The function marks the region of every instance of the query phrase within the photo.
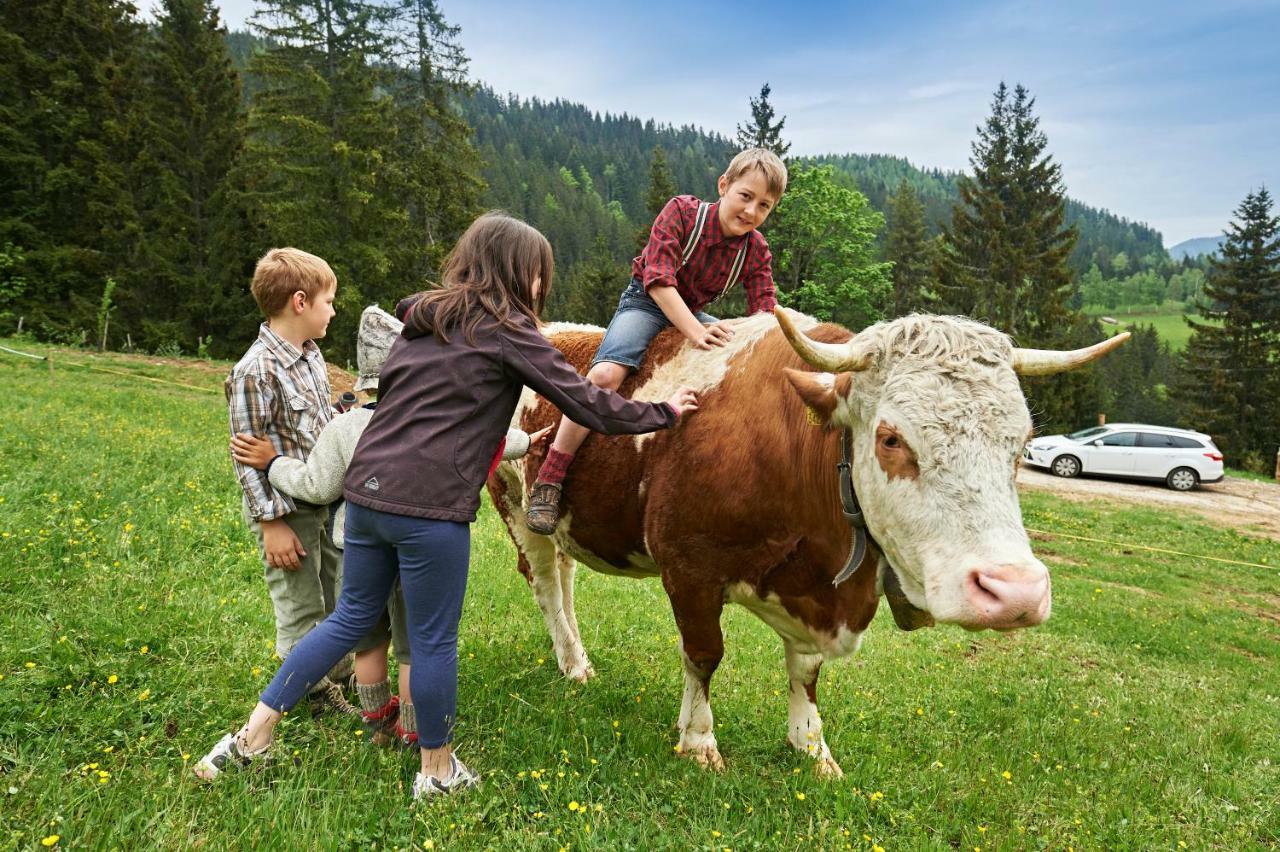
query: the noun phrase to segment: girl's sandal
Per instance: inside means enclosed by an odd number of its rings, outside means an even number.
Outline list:
[[[226,734],[193,768],[195,775],[204,781],[213,781],[225,769],[229,767],[244,768],[259,760],[264,760],[270,747],[270,743],[250,752],[243,751],[239,742],[240,732]]]

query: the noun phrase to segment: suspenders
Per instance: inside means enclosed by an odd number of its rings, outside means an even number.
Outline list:
[[[681,261],[679,268],[683,268],[689,261],[693,255],[704,230],[711,204],[707,202],[701,202],[697,212],[693,229],[683,249]],[[719,295],[711,303],[718,301],[737,280],[744,264],[750,240],[744,239],[739,249],[729,273],[727,280]]]

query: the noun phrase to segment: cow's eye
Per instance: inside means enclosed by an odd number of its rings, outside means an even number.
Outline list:
[[[895,435],[888,435],[882,438],[882,443],[886,448],[895,449],[900,446],[900,439]]]

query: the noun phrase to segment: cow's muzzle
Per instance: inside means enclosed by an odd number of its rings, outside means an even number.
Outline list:
[[[1003,630],[1034,626],[1044,622],[1048,617],[1052,606],[1048,573],[1038,566],[1028,566],[1013,564],[1003,564],[974,568],[965,579],[965,595],[975,615],[973,627]]]

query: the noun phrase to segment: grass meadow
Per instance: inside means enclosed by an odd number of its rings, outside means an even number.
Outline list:
[[[284,720],[271,765],[205,785],[193,779],[189,767],[220,735],[241,722],[275,669],[271,610],[254,544],[244,526],[226,452],[221,365],[149,365],[122,357],[66,352],[52,377],[45,364],[0,354],[0,578],[0,844],[7,848],[576,849],[1260,849],[1280,843],[1280,545],[1163,512],[1067,503],[1039,494],[1023,498],[1028,527],[1275,566],[1245,567],[1050,536],[1034,543],[1054,572],[1055,614],[1043,628],[1002,635],[947,628],[900,633],[882,606],[858,656],[825,666],[819,692],[829,745],[846,772],[843,781],[823,782],[785,745],[786,685],[780,641],[741,608],[726,610],[727,656],[713,683],[713,705],[727,772],[711,775],[672,753],[682,685],[674,624],[659,584],[580,573],[578,615],[598,676],[584,687],[560,678],[541,621],[497,516],[487,507],[474,528],[474,559],[460,647],[459,753],[486,778],[477,792],[409,809],[414,756],[364,744],[353,721],[300,714]],[[73,362],[197,386],[189,388],[73,366]]]
[[[1158,311],[1123,313],[1108,312],[1099,308],[1090,308],[1091,313],[1099,312],[1117,320],[1117,325],[1104,324],[1103,329],[1110,335],[1139,326],[1153,325],[1160,339],[1168,344],[1175,353],[1185,349],[1193,330],[1185,321],[1181,306],[1175,306],[1174,310],[1165,309]],[[1196,321],[1205,324],[1216,324],[1216,320],[1193,315]]]

